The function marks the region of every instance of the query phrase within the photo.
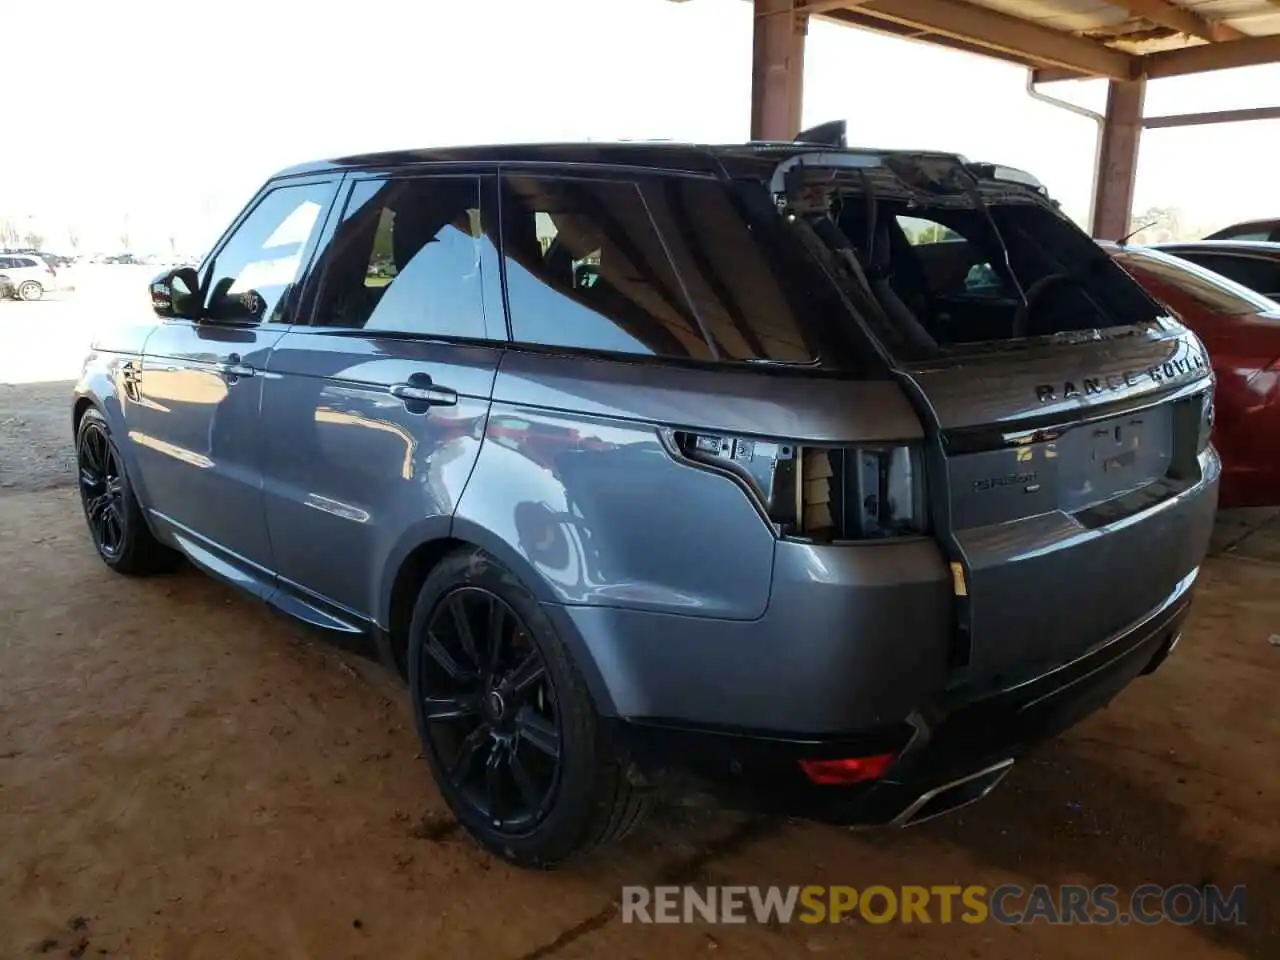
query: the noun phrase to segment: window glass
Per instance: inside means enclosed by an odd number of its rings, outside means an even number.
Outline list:
[[[696,312],[716,346],[720,358],[727,360],[762,360],[803,364],[815,361],[822,351],[814,337],[821,336],[831,362],[849,346],[842,333],[852,323],[845,310],[829,299],[834,292],[828,279],[815,270],[806,250],[779,214],[766,190],[756,185],[728,185],[716,180],[672,176],[645,182],[645,195]]]
[[[206,315],[209,320],[247,322],[282,322],[290,290],[298,280],[304,256],[319,229],[334,190],[333,183],[314,183],[279,187],[266,194],[219,251],[211,267],[210,295]]]
[[[503,178],[502,221],[509,308],[514,339],[523,342],[611,352],[709,359],[712,355],[635,183],[518,176]]]
[[[983,255],[981,245],[972,243],[963,235],[950,227],[936,221],[919,217],[899,215],[895,219],[907,241],[914,248],[931,291],[936,294],[947,295],[990,296],[1004,298],[1011,294],[999,273]]]
[[[486,336],[485,280],[496,281],[497,267],[495,245],[486,232],[482,216],[480,181],[475,177],[442,178],[427,177],[357,182],[353,187],[344,217],[324,259],[323,285],[316,315],[316,323],[391,333],[409,333],[481,339]],[[489,311],[500,317],[500,305],[492,304]]]
[[[1270,236],[1270,230],[1265,228],[1247,230],[1242,232],[1231,232],[1223,235],[1231,240],[1244,241],[1267,241]]]
[[[30,258],[16,258],[16,265],[20,267],[31,268],[37,267],[38,265],[36,261]]]
[[[1179,251],[1176,255],[1188,260],[1258,292],[1270,295],[1280,289],[1280,285],[1277,281],[1280,268],[1274,263],[1265,259],[1254,257],[1225,255],[1195,251]]]
[[[1190,298],[1211,312],[1222,315],[1243,315],[1269,310],[1269,303],[1266,299],[1230,280],[1207,271],[1190,262],[1178,260],[1172,257],[1147,255],[1131,251],[1121,251],[1114,255],[1117,262],[1141,278],[1148,278],[1168,286]]]
[[[953,230],[940,223],[922,218],[906,216],[897,216],[896,220],[906,236],[908,242],[914,246],[949,241],[961,241],[965,239]]]

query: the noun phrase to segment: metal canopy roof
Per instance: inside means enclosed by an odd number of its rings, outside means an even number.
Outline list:
[[[1120,80],[1166,77],[1280,61],[1280,0],[795,0],[794,10],[849,24],[1004,59],[1033,68],[1037,82],[1096,76]]]

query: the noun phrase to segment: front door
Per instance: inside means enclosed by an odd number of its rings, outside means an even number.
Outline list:
[[[274,602],[323,625],[351,628],[378,618],[388,575],[412,548],[448,535],[454,509],[478,456],[498,364],[506,342],[490,177],[462,175],[369,177],[353,181],[334,233],[312,272],[319,282],[311,324],[295,326],[274,348],[263,384],[262,416],[280,439],[262,446],[266,512],[281,590]]]
[[[295,302],[295,285],[315,243],[335,191],[333,182],[313,181],[270,188],[254,203],[206,265],[202,285],[206,299],[199,319],[164,321],[149,338],[141,369],[131,387],[135,392],[130,431],[151,510],[161,524],[167,525],[197,563],[264,596],[270,591],[271,551],[263,514],[259,416],[263,377],[271,349],[286,331]]]

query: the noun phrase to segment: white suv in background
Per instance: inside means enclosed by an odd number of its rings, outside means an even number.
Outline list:
[[[57,274],[54,268],[39,256],[34,254],[0,254],[0,272],[7,276],[13,291],[12,295],[20,299],[31,301],[40,299],[47,290],[56,289],[59,285]]]

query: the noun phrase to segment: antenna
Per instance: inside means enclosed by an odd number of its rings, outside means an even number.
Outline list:
[[[1128,240],[1147,229],[1157,225],[1160,221],[1157,219],[1134,230],[1117,241],[1116,242],[1118,246],[1125,246]]]

